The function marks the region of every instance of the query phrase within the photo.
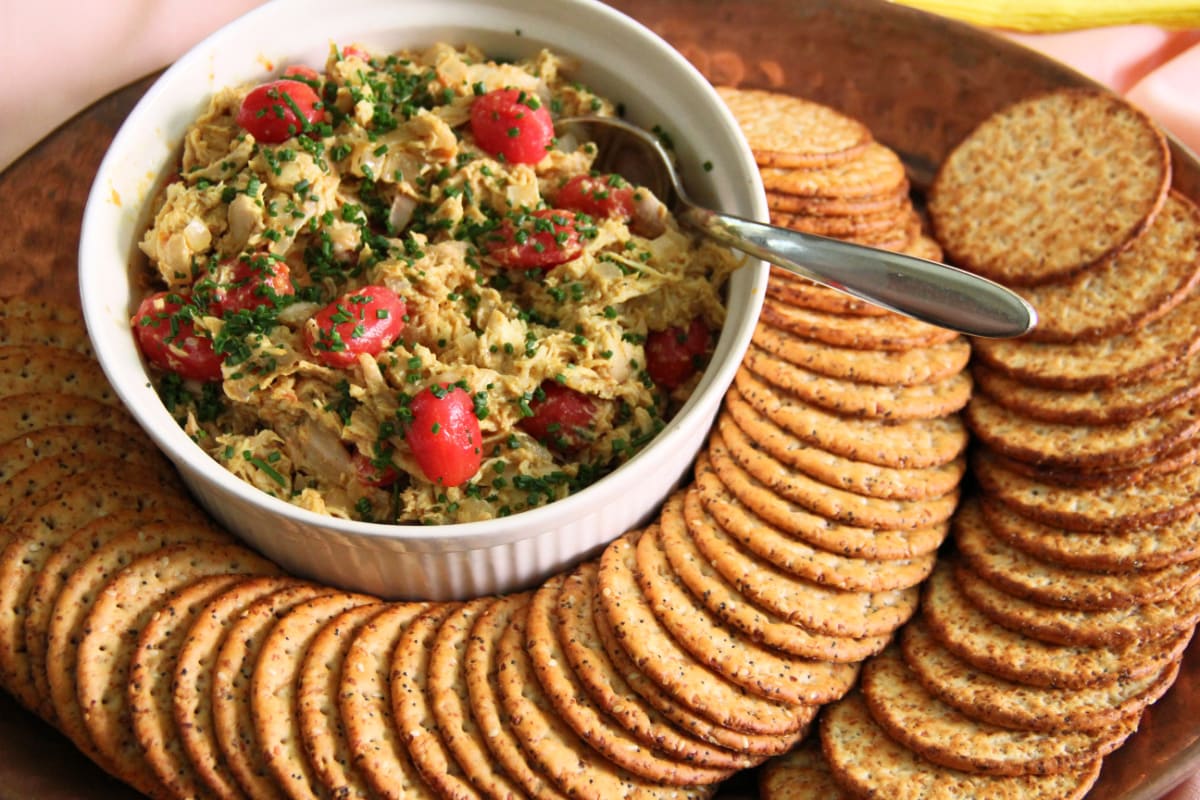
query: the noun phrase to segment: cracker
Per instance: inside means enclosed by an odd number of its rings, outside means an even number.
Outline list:
[[[1126,571],[1136,569],[1156,569],[1200,558],[1200,513],[1195,513],[1167,525],[1095,535],[1072,532],[1024,518],[1006,506],[984,498],[980,504],[990,532],[1014,547],[1039,559],[1078,569],[1097,571]]]
[[[109,581],[136,558],[172,545],[199,542],[226,545],[230,540],[228,534],[208,524],[169,522],[145,523],[124,531],[99,544],[66,579],[54,602],[46,635],[45,670],[57,727],[91,757],[100,758],[90,743],[78,699],[76,665],[78,647],[86,630],[86,621],[94,604]]]
[[[800,658],[765,647],[727,627],[692,596],[674,572],[662,546],[657,526],[653,526],[644,533],[637,546],[636,578],[649,603],[661,610],[658,618],[680,644],[709,668],[758,695],[796,704],[822,704],[842,696],[853,684],[857,677],[857,664]],[[682,514],[680,498],[669,501],[675,504],[677,514]]]
[[[1121,253],[1062,282],[1024,289],[1021,294],[1037,309],[1039,322],[1027,338],[1036,341],[1061,342],[1096,339],[1129,331],[1161,317],[1176,307],[1200,280],[1200,208],[1178,192],[1172,192],[1145,232]]]
[[[1183,562],[1156,569],[1139,568],[1121,572],[1101,573],[1059,565],[1032,557],[993,535],[977,500],[973,498],[966,501],[955,518],[953,527],[955,542],[962,557],[981,578],[1009,594],[1042,604],[1071,609],[1101,611],[1164,601],[1200,581],[1200,561]]]
[[[256,737],[254,720],[251,710],[251,687],[253,674],[264,642],[273,624],[289,610],[310,599],[334,592],[328,588],[303,583],[286,587],[263,597],[248,607],[225,633],[216,657],[212,682],[212,724],[221,757],[243,793],[253,798],[281,796],[283,789],[274,779],[266,761],[266,755]]]
[[[65,327],[79,329],[85,327],[82,315],[76,306],[45,298],[14,296],[0,299],[0,319],[24,319],[50,322]]]
[[[847,591],[824,586],[783,572],[770,563],[737,547],[728,537],[721,534],[719,525],[705,510],[696,491],[685,494],[684,512],[688,530],[698,549],[722,577],[756,605],[791,623],[815,632],[836,636],[864,637],[890,634],[906,621],[915,610],[918,594],[917,587],[871,593]]]
[[[240,800],[245,797],[228,765],[220,754],[214,724],[214,707],[212,691],[218,654],[225,633],[254,602],[273,593],[300,584],[299,580],[286,577],[245,577],[207,604],[188,628],[177,658],[173,681],[172,712],[181,744],[195,772],[208,794],[222,800]]]
[[[1200,617],[1200,587],[1194,585],[1176,597],[1164,602],[1098,612],[1056,608],[1014,597],[987,583],[960,562],[955,567],[957,588],[970,604],[999,625],[1048,643],[1067,646],[1127,648],[1141,641],[1169,638],[1190,631]]]
[[[53,391],[41,392],[29,392],[0,398],[0,442],[9,442],[21,435],[52,426],[103,426],[117,430],[129,436],[138,437],[148,442],[142,429],[130,415],[106,403],[86,397]]]
[[[471,712],[469,688],[466,676],[466,651],[472,627],[478,616],[496,601],[494,597],[482,597],[463,604],[453,609],[439,627],[429,658],[428,692],[437,700],[431,706],[439,734],[451,756],[473,785],[486,797],[514,797],[522,795],[522,791],[493,760],[488,750],[483,730]]]
[[[393,651],[390,669],[390,692],[393,715],[400,739],[404,742],[410,758],[427,785],[439,796],[469,799],[482,797],[446,748],[432,708],[441,700],[430,694],[428,681],[430,653],[442,622],[456,609],[456,604],[440,604],[432,607],[413,620],[402,635]]]
[[[263,641],[252,672],[249,700],[254,726],[254,736],[278,785],[293,797],[314,796],[315,774],[305,752],[298,710],[298,684],[305,652],[322,628],[345,611],[358,607],[379,605],[379,599],[363,594],[335,592],[310,599],[291,608],[276,621]]]
[[[355,767],[337,705],[342,668],[353,637],[372,618],[387,608],[384,603],[368,603],[351,607],[331,619],[316,633],[303,656],[297,677],[296,703],[301,739],[305,754],[314,774],[314,782],[332,797],[345,799],[370,797],[370,791],[362,775]]]
[[[198,580],[174,593],[155,611],[139,635],[128,671],[128,703],[134,734],[147,763],[162,786],[175,796],[188,797],[203,793],[205,789],[182,745],[172,706],[174,676],[179,653],[189,628],[208,602],[248,578],[243,575],[212,575]]]
[[[72,350],[45,345],[0,345],[0,397],[30,393],[56,392],[90,398],[116,408],[123,408],[120,400],[97,362],[92,358]]]
[[[1001,776],[1052,774],[1071,770],[1107,754],[1123,743],[1136,727],[1136,721],[1118,720],[1108,727],[1096,730],[1033,731],[1011,730],[973,719],[929,693],[916,678],[901,656],[898,647],[892,646],[864,665],[861,692],[873,719],[888,736],[925,759],[941,766],[973,773]]]
[[[1167,412],[1200,396],[1200,358],[1193,356],[1183,360],[1161,375],[1148,380],[1112,386],[1078,390],[1038,387],[979,364],[974,365],[972,371],[978,389],[992,401],[1020,415],[1053,423],[1084,425],[1107,425],[1124,423]]]
[[[1171,313],[1138,329],[1096,340],[1065,343],[1048,343],[1027,341],[1023,339],[978,339],[973,342],[973,353],[980,361],[1012,378],[1038,386],[1055,389],[1086,390],[1151,380],[1170,371],[1200,348],[1200,327],[1192,324],[1200,315],[1200,291],[1193,291]]]
[[[773,526],[744,505],[732,494],[714,485],[710,478],[706,492],[695,492],[705,510],[721,527],[717,535],[727,538],[772,565],[792,575],[827,587],[851,591],[876,592],[907,588],[917,584],[927,576],[936,556],[930,552],[908,559],[883,560],[844,556],[840,553],[813,547],[805,540]],[[715,451],[722,446],[720,435],[714,432],[709,447]],[[703,471],[708,469],[708,464],[702,462],[696,469]]]
[[[965,369],[972,348],[964,336],[948,342],[901,351],[867,350],[832,346],[796,335],[760,320],[751,337],[755,345],[782,358],[799,367],[832,377],[874,384],[912,386],[945,379]]]
[[[204,576],[226,574],[277,574],[277,566],[239,545],[215,545],[207,542],[170,546],[136,559],[105,585],[87,615],[76,655],[77,695],[90,741],[101,756],[103,765],[121,779],[152,795],[160,783],[148,764],[133,733],[127,694],[130,664],[137,645],[137,638],[159,606],[168,601],[173,593]]]
[[[985,449],[979,448],[972,455],[973,472],[985,492],[1023,516],[1050,525],[1082,532],[1111,532],[1157,525],[1167,525],[1196,513],[1200,506],[1200,465],[1192,464],[1147,483],[1134,492],[1121,485],[1077,488],[1051,486],[1006,468]]]
[[[862,150],[873,139],[870,130],[862,123],[828,106],[796,96],[773,91],[721,86],[716,90],[734,116],[759,164],[783,167],[802,167],[847,160]]]
[[[717,437],[712,437],[695,467],[695,484],[705,505],[728,502],[732,498],[766,522],[795,539],[799,539],[819,549],[853,559],[904,561],[931,555],[941,544],[949,530],[949,523],[911,530],[894,531],[848,526],[810,512],[780,496],[740,467]]]
[[[782,390],[790,392],[806,402],[846,416],[864,417],[888,421],[937,418],[958,412],[966,405],[971,395],[972,382],[969,372],[963,371],[941,381],[913,386],[888,386],[848,381],[805,370],[759,348],[752,343],[743,357],[743,364],[761,378]]]
[[[731,421],[724,418],[709,438],[726,449],[744,470],[773,491],[821,516],[846,525],[887,530],[914,530],[938,525],[947,521],[953,513],[958,497],[956,488],[939,497],[920,500],[893,500],[860,495],[825,484],[779,461],[760,449]],[[897,573],[901,573],[900,565],[893,565]]]
[[[567,576],[561,573],[546,581],[534,594],[527,613],[525,648],[533,671],[555,713],[578,738],[618,767],[646,781],[682,786],[719,783],[731,775],[734,770],[705,768],[674,758],[644,743],[628,731],[594,702],[574,670],[559,637],[555,617],[560,592]]]
[[[887,309],[843,291],[823,285],[791,272],[774,264],[770,269],[766,295],[774,298],[787,305],[835,314],[858,316],[882,316],[888,313]]]
[[[858,198],[907,191],[908,181],[904,165],[896,153],[878,142],[871,142],[851,158],[842,162],[814,167],[788,168],[767,166],[759,167],[764,187],[768,191],[811,197]]]
[[[709,769],[740,770],[753,766],[767,756],[786,750],[793,740],[789,737],[755,737],[720,727],[678,705],[631,664],[611,658],[603,644],[598,626],[602,622],[595,613],[594,596],[598,563],[588,560],[566,576],[557,597],[557,636],[571,668],[593,701],[642,743],[666,754]],[[618,648],[617,656],[625,658]]]
[[[1159,673],[1134,680],[1120,681],[1091,689],[1059,689],[1028,686],[999,678],[973,668],[940,645],[933,637],[921,619],[916,618],[902,630],[901,644],[904,659],[924,688],[943,702],[956,708],[967,716],[1005,728],[1034,731],[1097,730],[1134,717],[1161,697],[1172,686],[1181,662],[1171,662]]]
[[[1191,632],[1145,643],[1141,647],[1119,650],[1107,647],[1064,646],[1041,641],[1023,633],[1000,626],[974,607],[963,595],[954,579],[952,562],[944,559],[927,582],[922,604],[923,614],[935,638],[958,657],[980,670],[1018,683],[1049,688],[1079,688],[1097,686],[1159,673],[1169,662],[1177,659],[1190,638]]]
[[[1191,439],[1200,429],[1200,400],[1195,400],[1163,413],[1137,419],[1118,425],[1099,426],[1048,422],[1021,416],[981,394],[973,397],[964,414],[964,420],[978,439],[997,452],[1016,460],[1034,465],[1088,470],[1113,468],[1167,451]]]
[[[1195,436],[1174,447],[1139,460],[1112,467],[1083,470],[1071,467],[1029,464],[993,452],[989,455],[1004,469],[1049,486],[1073,489],[1097,489],[1106,490],[1122,487],[1126,490],[1200,462],[1200,436]]]
[[[606,617],[613,633],[614,644],[624,650],[634,664],[680,703],[720,725],[753,734],[784,735],[796,732],[804,725],[803,716],[792,706],[756,696],[711,671],[678,644],[656,616],[637,584],[635,576],[635,539],[628,534],[608,546],[601,558],[597,592],[598,613]]]
[[[776,458],[828,485],[857,494],[886,499],[921,500],[944,495],[958,487],[965,471],[966,459],[962,456],[942,465],[913,469],[892,468],[846,458],[806,443],[776,424],[745,401],[736,387],[730,387],[725,396],[722,415],[727,417],[760,447]]]
[[[774,389],[744,368],[739,368],[733,382],[743,398],[758,411],[802,441],[848,459],[901,469],[917,469],[934,467],[950,463],[965,451],[968,439],[965,425],[957,414],[934,420],[918,420],[882,425],[875,421],[839,417]]]
[[[801,337],[838,347],[894,351],[901,351],[953,341],[959,334],[954,331],[895,313],[869,317],[835,314],[787,305],[767,296],[762,304],[761,321]]]
[[[1165,137],[1149,117],[1110,92],[1088,89],[1056,89],[1020,100],[986,118],[944,158],[929,191],[928,208],[935,235],[956,265],[1008,285],[1034,285],[1064,278],[1121,252],[1141,234],[1165,202],[1172,172]]]
[[[659,518],[658,539],[674,573],[692,596],[704,604],[708,611],[729,627],[768,647],[803,658],[852,663],[860,661],[881,650],[889,640],[889,636],[881,635],[855,638],[816,633],[794,624],[756,606],[715,570],[696,546],[688,532],[682,507],[665,507]]]
[[[848,800],[849,796],[842,792],[834,778],[827,761],[822,754],[819,741],[816,737],[812,737],[788,753],[770,761],[759,771],[757,781],[758,795],[761,800]]]
[[[489,750],[501,769],[529,796],[556,799],[566,797],[525,755],[511,727],[511,721],[506,710],[501,706],[498,681],[499,662],[498,649],[500,639],[514,615],[527,606],[531,596],[528,592],[496,599],[476,620],[466,650],[465,670],[468,683],[471,711],[483,734]]]
[[[70,575],[102,545],[117,536],[142,524],[171,520],[181,524],[188,524],[187,510],[176,512],[169,510],[148,509],[121,511],[99,517],[73,531],[47,559],[35,576],[25,603],[24,625],[24,643],[36,695],[42,699],[41,712],[44,716],[52,718],[54,714],[46,668],[46,653],[49,631],[58,595]]]
[[[54,552],[77,530],[96,518],[127,508],[165,510],[183,502],[183,495],[156,485],[136,482],[118,474],[101,474],[81,484],[75,480],[75,487],[29,511],[29,519],[18,527],[0,554],[0,676],[17,697],[30,708],[53,716],[45,697],[37,695],[25,642],[25,625],[28,603],[38,575]],[[110,463],[98,461],[95,466]]]
[[[78,325],[65,324],[51,319],[21,316],[0,317],[0,347],[27,346],[46,346],[74,352],[89,357],[94,356],[90,340],[86,331],[82,324]]]
[[[1099,776],[1101,762],[1098,758],[1073,770],[1050,775],[1002,776],[975,775],[936,765],[920,757],[885,734],[872,718],[860,692],[855,692],[826,709],[820,730],[821,746],[836,781],[852,797],[885,797],[891,800],[954,800],[965,797],[986,797],[995,800],[1081,800]]]
[[[511,722],[512,729],[526,757],[567,796],[605,800],[612,798],[635,800],[672,797],[690,800],[712,796],[712,790],[706,787],[665,786],[633,776],[590,750],[558,717],[535,676],[525,646],[526,637],[525,622],[529,609],[528,605],[516,611],[497,643],[497,685],[501,703]]]
[[[821,236],[840,238],[871,235],[881,236],[905,229],[911,209],[905,206],[900,206],[888,212],[857,215],[827,216],[814,215],[801,212],[787,212],[771,208],[770,221],[774,225]]]
[[[767,204],[770,209],[791,213],[800,213],[821,216],[840,216],[885,213],[910,204],[908,193],[901,186],[895,190],[875,196],[866,196],[853,198],[804,196],[774,191],[766,192]]]

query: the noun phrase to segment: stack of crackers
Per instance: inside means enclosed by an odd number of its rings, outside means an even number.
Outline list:
[[[953,552],[944,555],[923,593],[921,614],[905,627],[899,642],[865,665],[860,689],[825,712],[820,737],[826,763],[808,751],[782,760],[763,775],[766,796],[788,797],[781,787],[793,780],[828,781],[849,796],[895,796],[921,788],[964,796],[1080,797],[1091,787],[1103,758],[1136,730],[1140,717],[1172,684],[1200,613],[1200,369],[1197,312],[1200,304],[1200,209],[1170,187],[1171,167],[1164,136],[1146,116],[1117,98],[1099,92],[1063,89],[1023,100],[987,119],[950,154],[930,189],[929,209],[933,230],[952,262],[1018,289],[1039,310],[1040,326],[1024,339],[975,341],[973,362],[977,388],[964,414],[974,439],[970,470],[978,486],[953,517]]]

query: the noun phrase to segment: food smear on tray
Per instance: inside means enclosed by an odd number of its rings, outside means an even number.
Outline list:
[[[573,63],[547,50],[523,61],[499,63],[474,48],[436,44],[423,51],[377,54],[357,45],[333,47],[322,72],[295,64],[259,83],[220,89],[186,134],[178,170],[159,195],[139,248],[147,258],[145,292],[131,324],[162,399],[194,441],[232,473],[262,490],[317,513],[376,522],[436,524],[484,520],[540,506],[588,485],[636,454],[682,406],[700,379],[724,319],[723,286],[740,261],[728,251],[684,232],[651,192],[591,168],[595,147],[554,137],[556,116],[617,113],[613,104],[572,79]]]

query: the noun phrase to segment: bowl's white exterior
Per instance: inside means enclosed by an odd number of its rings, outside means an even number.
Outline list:
[[[575,496],[528,512],[488,522],[433,527],[369,524],[319,516],[257,491],[220,467],[182,432],[154,392],[130,330],[129,320],[138,299],[131,285],[129,264],[143,225],[145,202],[176,155],[184,131],[218,87],[261,79],[271,70],[292,63],[322,64],[331,43],[359,42],[382,51],[442,41],[477,44],[493,57],[524,55],[544,46],[580,59],[583,82],[623,105],[631,121],[673,132],[685,181],[696,198],[741,216],[764,219],[767,213],[757,169],[735,123],[705,79],[686,60],[647,28],[593,0],[274,0],[219,31],[185,55],[156,81],[123,124],[101,166],[85,210],[80,247],[80,285],[84,314],[100,363],[126,405],[178,468],[201,503],[225,526],[294,574],[390,598],[454,599],[527,587],[597,551],[622,532],[646,521],[688,468],[704,438],[747,345],[762,299],[766,268],[760,264],[740,270],[730,284],[728,317],[711,366],[688,404],[653,443],[620,469]]]

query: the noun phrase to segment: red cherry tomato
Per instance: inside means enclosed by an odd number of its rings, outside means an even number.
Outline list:
[[[678,327],[672,327],[665,330],[650,332],[644,345],[647,371],[657,385],[672,389],[682,384],[698,370],[700,360],[709,348],[710,333],[701,319],[695,318],[689,325],[686,331]]]
[[[360,354],[376,355],[392,344],[404,327],[406,308],[404,301],[388,288],[380,285],[370,285],[341,296],[314,315],[315,325],[310,324],[305,327],[306,343],[311,354],[320,362],[330,367],[345,367],[355,363]]]
[[[517,89],[499,89],[486,93],[472,102],[470,124],[471,130],[479,146],[488,153],[509,163],[534,164],[544,157],[554,136],[553,122],[550,114],[537,97]]]
[[[600,176],[580,175],[572,178],[560,189],[555,199],[555,205],[560,208],[575,210],[596,218],[631,219],[635,210],[633,186],[617,175]]]
[[[295,291],[290,279],[290,271],[287,264],[280,259],[263,254],[242,256],[234,266],[232,279],[229,283],[220,285],[214,294],[215,310],[221,314],[243,310],[250,310],[264,305],[275,304],[277,297],[293,295]]]
[[[221,357],[214,351],[211,339],[197,334],[191,319],[177,314],[183,306],[169,299],[169,292],[160,292],[143,299],[132,321],[135,336],[141,349],[149,361],[159,368],[179,374],[182,378],[206,381],[222,380]]]
[[[560,384],[556,380],[543,381],[540,388],[545,398],[529,403],[534,416],[525,418],[518,424],[522,429],[539,441],[563,452],[571,452],[579,449],[587,443],[586,433],[595,418],[596,406],[592,398],[587,395]]]
[[[437,389],[425,389],[412,398],[409,408],[412,414],[412,420],[405,432],[406,439],[420,468],[428,480],[439,485],[450,487],[457,486],[469,480],[479,469],[481,462],[482,437],[471,396],[460,387],[442,387]]]
[[[290,65],[283,70],[282,77],[285,78],[298,80],[309,84],[319,82],[320,78],[319,72],[315,69],[306,65]]]
[[[489,255],[503,267],[517,269],[548,269],[578,257],[583,252],[575,213],[569,210],[553,209],[541,209],[524,216],[518,222],[508,219],[496,230],[484,235],[484,245]]]
[[[300,81],[285,78],[259,85],[250,91],[243,101],[236,118],[237,124],[254,136],[258,142],[268,144],[279,144],[301,133],[311,125],[321,122],[326,118],[318,96],[311,86]]]
[[[341,59],[347,59],[356,56],[365,61],[368,61],[370,57],[369,53],[363,49],[355,45],[347,45],[341,49]]]
[[[394,484],[399,478],[401,473],[397,467],[389,462],[381,466],[374,458],[357,450],[351,458],[359,481],[364,484],[375,487],[384,488]]]

